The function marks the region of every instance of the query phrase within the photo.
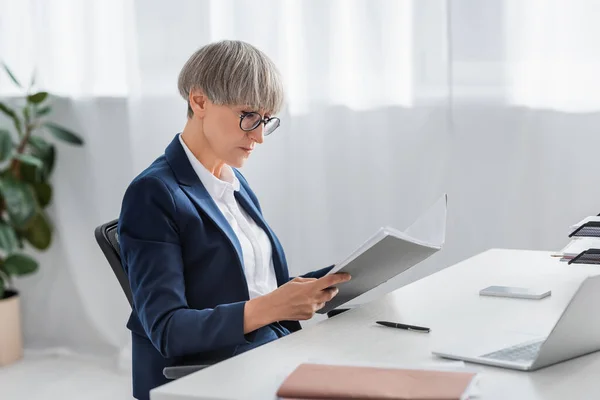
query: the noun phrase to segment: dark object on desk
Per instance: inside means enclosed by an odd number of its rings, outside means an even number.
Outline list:
[[[95,229],[95,237],[99,245],[111,267],[131,307],[133,307],[133,302],[131,290],[129,284],[128,278],[122,266],[120,252],[118,233],[117,227],[118,219],[115,219],[100,226]],[[167,367],[163,369],[163,375],[168,379],[176,379],[205,368],[212,364],[205,365],[191,365]]]
[[[384,326],[394,328],[401,329],[418,332],[423,333],[429,333],[431,328],[403,324],[385,321],[376,321],[376,323]]]
[[[577,264],[600,264],[600,249],[591,248],[582,252],[578,255],[572,259],[568,261],[568,264],[576,263]]]
[[[588,237],[600,237],[600,222],[594,221],[590,221],[585,223],[579,227],[569,234],[569,237],[579,237],[583,236]]]
[[[335,309],[328,312],[327,313],[328,318],[330,318],[337,315],[349,310],[349,308],[341,308],[339,309]]]

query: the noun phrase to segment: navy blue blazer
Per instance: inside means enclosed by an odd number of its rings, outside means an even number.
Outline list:
[[[127,326],[132,331],[133,396],[138,399],[149,399],[149,390],[167,382],[162,373],[164,367],[185,364],[198,364],[225,359],[249,350],[300,329],[298,321],[280,321],[243,335],[244,306],[249,297],[247,282],[244,274],[241,246],[234,232],[204,187],[190,163],[176,135],[164,153],[131,182],[125,193],[118,225],[118,232],[123,266],[129,278],[134,304]],[[280,242],[265,220],[257,198],[240,172],[234,169],[241,185],[235,195],[238,202],[267,234],[271,243],[274,268],[279,286],[290,280],[284,252]],[[306,277],[322,277],[332,266],[304,275]]]

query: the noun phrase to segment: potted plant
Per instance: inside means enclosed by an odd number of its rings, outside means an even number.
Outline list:
[[[74,133],[47,120],[52,111],[49,94],[44,91],[35,91],[35,73],[28,87],[24,88],[16,77],[4,63],[1,65],[9,79],[25,93],[10,105],[0,101],[0,113],[7,117],[8,124],[0,124],[0,366],[14,362],[22,357],[22,340],[18,292],[13,285],[13,278],[34,273],[38,268],[38,262],[26,252],[26,245],[39,250],[46,250],[51,244],[53,227],[45,209],[50,204],[52,197],[52,188],[50,178],[55,164],[56,150],[54,144],[41,135],[50,135],[54,138],[78,146],[84,145],[82,139]]]

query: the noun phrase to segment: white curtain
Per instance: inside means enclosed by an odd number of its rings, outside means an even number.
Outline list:
[[[600,143],[596,127],[600,125],[597,56],[596,1],[361,0],[318,1],[280,0],[192,0],[162,1],[0,0],[0,55],[24,81],[35,67],[41,86],[61,96],[54,119],[82,133],[87,143],[83,150],[60,146],[53,213],[58,234],[53,248],[42,256],[41,273],[18,282],[23,293],[26,341],[28,348],[65,347],[74,351],[115,354],[129,341],[124,326],[129,310],[114,277],[93,238],[94,227],[118,215],[122,195],[129,181],[156,157],[185,123],[185,103],[177,94],[175,78],[190,53],[206,43],[225,38],[247,40],[271,55],[284,76],[288,95],[280,129],[265,142],[243,170],[260,199],[268,219],[285,246],[293,275],[338,261],[382,224],[404,228],[443,192],[449,194],[449,220],[446,249],[422,266],[432,272],[491,247],[558,249],[564,244],[566,226],[583,216],[600,212],[600,185],[595,185],[594,150]],[[18,93],[7,79],[0,79],[0,94],[9,97]],[[399,285],[397,279],[382,289]]]

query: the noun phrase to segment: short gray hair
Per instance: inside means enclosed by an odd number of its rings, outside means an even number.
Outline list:
[[[262,110],[269,114],[275,114],[281,109],[284,99],[283,86],[279,72],[273,62],[261,51],[248,43],[240,41],[225,40],[206,45],[195,52],[184,65],[179,75],[178,82],[178,88],[181,95],[188,103],[188,119],[194,115],[189,103],[189,94],[194,89],[201,89],[211,102],[220,105],[242,105],[250,107],[254,110]]]

